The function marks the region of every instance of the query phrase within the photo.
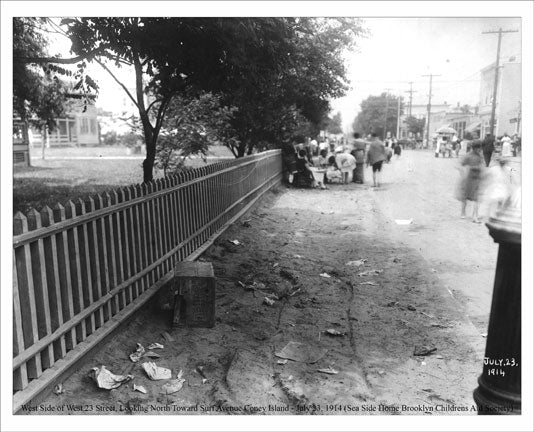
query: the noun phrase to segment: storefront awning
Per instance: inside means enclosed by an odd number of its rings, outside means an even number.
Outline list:
[[[466,126],[465,131],[466,132],[473,132],[480,129],[481,127],[481,121],[475,121]]]

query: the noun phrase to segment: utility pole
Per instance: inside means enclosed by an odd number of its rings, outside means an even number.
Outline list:
[[[516,30],[507,30],[503,31],[500,27],[498,31],[494,31],[482,32],[482,34],[498,34],[498,41],[496,62],[495,67],[494,86],[493,90],[492,107],[490,121],[490,133],[493,139],[495,136],[495,117],[497,96],[499,64],[500,54],[502,35],[504,33],[510,33],[519,32]]]
[[[396,137],[397,141],[399,139],[400,127],[400,114],[401,98],[399,94],[398,98],[397,117],[397,126]]]
[[[410,94],[409,103],[408,113],[408,117],[411,117],[412,115],[412,94],[416,92],[412,88],[413,82],[409,82],[410,86],[410,90],[405,92]]]
[[[429,74],[427,75],[421,75],[424,77],[428,76],[429,78],[430,76],[429,85],[429,96],[427,108],[427,118],[426,123],[427,121],[426,130],[427,128],[426,135],[426,141],[427,147],[428,147],[430,143],[429,139],[430,123],[431,104],[432,90],[432,78],[435,76],[440,76],[442,75]]]
[[[387,118],[389,107],[389,97],[388,99],[389,94],[389,90],[391,90],[390,88],[386,88],[386,107],[384,121],[384,127],[383,138],[385,141],[387,134]]]
[[[516,129],[516,133],[519,134],[520,132],[521,116],[522,114],[521,101],[519,101],[518,115],[517,120]]]

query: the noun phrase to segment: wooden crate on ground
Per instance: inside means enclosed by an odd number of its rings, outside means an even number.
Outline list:
[[[175,266],[174,273],[174,281],[173,288],[175,296],[173,323],[174,327],[184,326],[193,327],[213,327],[215,322],[215,280],[212,263],[192,261],[194,262],[180,262]]]

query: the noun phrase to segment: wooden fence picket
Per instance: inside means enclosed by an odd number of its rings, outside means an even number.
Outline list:
[[[51,324],[51,331],[53,332],[64,323],[62,298],[61,293],[59,274],[58,270],[59,266],[58,259],[58,247],[55,234],[43,239],[44,244],[45,266],[46,276],[49,286],[49,305]],[[66,355],[66,342],[64,334],[54,343],[55,361],[62,358]],[[46,206],[41,211],[41,223],[43,227],[47,227],[54,223],[53,211],[50,207]]]
[[[48,286],[46,271],[44,244],[43,238],[39,238],[37,241],[30,243],[30,251],[32,262],[32,276],[34,283],[34,298],[36,311],[37,315],[33,317],[37,320],[38,340],[51,333],[52,326],[51,321]],[[39,229],[42,227],[40,214],[36,209],[31,209],[27,214],[28,229],[31,231]],[[48,345],[45,350],[41,353],[41,361],[43,369],[51,367],[54,363],[54,353],[52,345]]]
[[[86,343],[95,344],[121,319],[139,308],[170,275],[177,261],[192,260],[226,228],[230,222],[243,213],[266,190],[280,178],[281,156],[279,151],[272,151],[236,160],[220,162],[188,170],[157,180],[111,191],[44,208],[39,212],[32,208],[26,215],[19,212],[13,218],[13,384],[15,410],[20,409],[21,401],[30,401],[36,391],[45,387],[30,385],[33,380],[42,380],[60,373],[59,361],[66,358],[69,363],[88,348]]]
[[[63,318],[67,321],[74,317],[73,285],[71,282],[71,277],[69,251],[67,229],[55,234],[56,241],[58,262],[58,267],[57,267],[61,293]],[[67,220],[66,216],[65,207],[58,203],[53,208],[54,223],[59,223]],[[72,328],[65,336],[66,347],[68,351],[73,350],[77,343],[76,334],[76,329]]]
[[[20,302],[24,346],[25,350],[39,340],[39,336],[37,324],[37,313],[36,309],[34,284],[32,276],[32,264],[30,244],[26,244],[15,250],[15,255],[17,267],[17,281],[18,295]],[[38,378],[42,373],[41,355],[37,355],[27,363],[27,377],[33,379]],[[22,213],[18,212],[14,218],[14,234],[21,234],[29,231],[28,226],[27,219]]]

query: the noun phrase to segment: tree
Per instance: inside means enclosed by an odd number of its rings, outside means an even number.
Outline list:
[[[425,129],[425,118],[419,119],[413,116],[412,116],[405,118],[405,122],[407,125],[407,130],[416,136],[418,133],[422,136]]]
[[[29,142],[28,129],[30,124],[40,129],[44,140],[46,135],[46,129],[53,130],[56,126],[56,119],[63,115],[66,98],[66,84],[56,76],[53,77],[44,73],[41,69],[19,60],[24,57],[45,56],[48,43],[41,30],[44,24],[43,20],[36,18],[13,18],[13,52],[14,56],[13,69],[13,104],[14,112],[20,116],[25,126],[25,139]]]
[[[342,53],[346,50],[353,48],[357,36],[364,33],[358,20],[348,19],[284,18],[284,24],[287,29],[287,61],[282,64],[278,71],[268,74],[245,76],[243,80],[236,81],[234,86],[226,92],[226,104],[238,107],[232,123],[239,137],[238,145],[232,150],[237,157],[252,152],[256,144],[271,147],[280,147],[282,143],[301,135],[306,136],[316,136],[323,127],[330,109],[329,100],[344,95],[348,87]]]
[[[198,97],[176,96],[169,106],[167,115],[163,123],[161,135],[157,145],[156,166],[164,170],[164,174],[183,168],[185,159],[192,155],[199,155],[204,159],[207,155],[208,147],[222,140],[229,141],[233,138],[234,132],[229,124],[235,108],[222,106],[220,97],[206,92]]]
[[[342,124],[342,119],[341,112],[337,112],[332,118],[329,118],[328,124],[326,129],[328,133],[336,135],[338,134],[342,134],[343,133]]]
[[[85,70],[86,62],[96,62],[109,72],[138,108],[143,130],[147,152],[143,167],[144,182],[152,179],[152,170],[156,155],[156,145],[170,101],[176,94],[210,92],[224,95],[223,105],[237,107],[232,123],[240,142],[232,141],[230,147],[236,156],[252,152],[255,143],[278,144],[287,137],[299,113],[312,122],[318,122],[329,109],[329,98],[341,96],[347,87],[341,53],[344,48],[353,45],[354,35],[361,31],[356,20],[338,19],[274,18],[69,18],[61,20],[72,43],[73,58],[25,58],[29,62],[55,64],[78,64],[81,71]],[[135,92],[131,92],[113,73],[110,61],[117,66],[130,66],[135,70],[136,85]],[[94,90],[93,81],[84,73],[82,84]]]
[[[460,108],[461,112],[462,113],[466,114],[470,114],[472,113],[471,106],[469,104],[465,104]]]
[[[361,103],[361,109],[353,123],[353,130],[366,134],[375,132],[378,136],[385,136],[384,131],[391,132],[393,136],[397,129],[398,97],[388,94],[384,92],[379,96],[370,96]],[[401,101],[401,108],[400,115],[403,115],[403,104]]]

